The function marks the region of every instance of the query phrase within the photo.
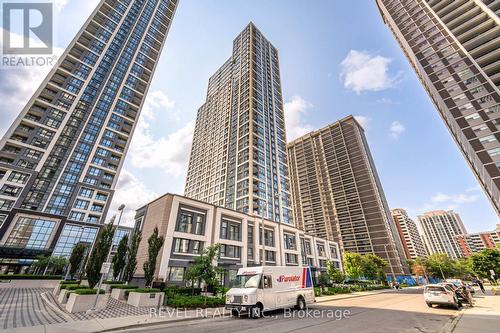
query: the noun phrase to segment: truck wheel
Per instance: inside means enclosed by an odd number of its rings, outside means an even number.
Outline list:
[[[306,306],[306,303],[303,297],[301,296],[299,296],[297,300],[297,303],[295,309],[300,311],[305,310]]]
[[[433,307],[432,303],[427,303],[427,305],[430,309],[431,308]]]
[[[231,310],[231,315],[235,317],[239,317],[240,316],[240,312],[238,310],[234,309]]]
[[[252,319],[257,319],[261,317],[262,315],[263,307],[259,304],[250,308],[249,315]]]

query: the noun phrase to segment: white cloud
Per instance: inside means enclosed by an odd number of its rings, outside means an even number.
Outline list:
[[[368,117],[360,115],[355,115],[354,117],[363,128],[364,129],[366,130],[371,119]]]
[[[400,122],[398,121],[394,121],[391,123],[390,130],[390,134],[392,138],[396,140],[399,139],[400,135],[406,130],[405,126]]]
[[[392,100],[393,99],[388,98],[384,98],[386,97],[382,98],[378,100],[377,101],[377,102],[388,105],[399,105],[400,103],[400,102]]]
[[[291,141],[312,131],[313,130],[312,126],[308,125],[303,118],[307,113],[308,109],[310,109],[313,105],[309,102],[302,98],[301,96],[295,95],[289,101],[284,104],[285,121],[286,129],[287,140]]]
[[[391,76],[389,73],[389,65],[392,60],[388,58],[378,55],[372,55],[365,51],[350,50],[347,56],[341,63],[341,78],[343,81],[345,88],[352,90],[359,94],[364,91],[379,91],[394,87],[398,80],[398,76]]]
[[[474,194],[445,194],[440,192],[431,197],[431,202],[439,204],[450,204],[457,205],[475,202],[479,199],[479,196]]]
[[[107,217],[108,217],[108,221],[115,215],[119,217],[118,207],[123,203],[125,207],[120,225],[125,225],[132,226],[134,219],[136,209],[158,197],[156,193],[147,189],[144,183],[143,183],[126,169],[122,169],[118,180],[115,193]],[[117,219],[115,223],[119,222]]]
[[[133,136],[128,156],[132,164],[136,168],[161,168],[168,174],[178,177],[184,173],[187,167],[194,131],[194,122],[190,122],[185,125],[176,131],[164,137],[156,138],[150,129],[150,124],[155,118],[155,112],[169,110],[175,117],[175,113],[172,110],[176,104],[167,95],[160,91],[151,91],[146,99],[142,114]]]
[[[59,12],[67,5],[68,1],[69,0],[52,0],[53,4],[57,12]]]

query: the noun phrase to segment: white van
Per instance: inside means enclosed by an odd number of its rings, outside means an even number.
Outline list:
[[[247,312],[251,317],[256,318],[260,317],[263,311],[294,307],[300,310],[304,310],[307,304],[315,302],[314,292],[310,267],[267,266],[261,266],[259,267],[252,267],[242,268],[238,270],[237,277],[235,284],[226,294],[226,309],[231,310],[232,314],[236,316],[243,312]]]

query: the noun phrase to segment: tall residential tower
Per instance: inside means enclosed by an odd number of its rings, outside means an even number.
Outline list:
[[[463,255],[462,251],[457,241],[456,237],[462,234],[466,234],[466,229],[459,215],[453,211],[440,211],[431,211],[417,217],[419,222],[422,227],[423,234],[423,238],[429,254],[444,253],[448,254],[450,258],[455,259],[462,257]]]
[[[77,241],[92,242],[107,213],[116,183],[147,92],[176,9],[177,0],[102,0],[19,115],[0,142],[0,256],[2,263],[17,265],[17,258],[33,258],[38,254],[67,254]]]
[[[494,207],[500,216],[500,61],[500,20],[499,16],[500,2],[492,0],[376,0],[383,18],[398,41],[464,156]]]
[[[185,189],[185,196],[246,213],[259,215],[278,222],[293,224],[287,162],[285,128],[278,51],[251,22],[234,40],[232,55],[209,80],[206,101],[198,111]]]
[[[296,225],[312,235],[328,238],[338,242],[343,252],[354,252],[364,254],[373,253],[387,260],[392,271],[397,275],[408,272],[401,241],[394,222],[391,216],[363,130],[354,117],[350,116],[292,141],[288,146],[294,215]]]
[[[427,252],[425,246],[416,224],[408,215],[406,211],[400,208],[391,210],[392,215],[402,242],[405,253],[406,259],[415,259],[421,257],[427,257]]]

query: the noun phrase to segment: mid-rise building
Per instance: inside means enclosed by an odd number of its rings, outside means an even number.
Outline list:
[[[417,218],[422,228],[424,241],[429,254],[446,253],[451,259],[456,259],[464,256],[456,240],[457,235],[466,234],[466,229],[459,215],[453,211],[447,211],[439,210],[437,211],[431,211],[418,216]]]
[[[308,233],[338,242],[342,252],[354,252],[364,254],[373,253],[387,260],[390,264],[388,273],[402,274],[408,271],[403,249],[394,221],[391,216],[379,178],[362,128],[353,116],[349,116],[323,128],[305,135],[288,144],[288,150],[294,214],[297,227],[302,228]]]
[[[500,225],[498,225],[495,231],[466,234],[456,236],[456,239],[460,247],[463,254],[467,257],[472,255],[472,254],[480,252],[485,249],[493,249],[500,245]]]
[[[446,126],[498,214],[500,215],[500,70],[499,62],[500,52],[499,2],[491,0],[376,0],[384,21],[391,30],[435,105]]]
[[[407,214],[406,210],[400,208],[391,210],[392,216],[396,225],[404,249],[405,255],[407,260],[414,259],[427,256],[427,252],[421,236],[419,232],[416,224]]]
[[[184,285],[184,275],[186,270],[198,255],[207,247],[214,244],[220,244],[220,255],[216,264],[225,270],[220,282],[227,286],[229,282],[235,278],[238,268],[265,265],[290,266],[310,266],[316,278],[320,272],[326,271],[327,261],[331,261],[335,267],[342,269],[339,247],[335,242],[309,235],[293,226],[232,210],[174,194],[165,194],[136,211],[136,224],[141,231],[142,237],[137,256],[137,269],[134,283],[144,284],[143,263],[147,260],[148,252],[147,240],[157,226],[160,235],[166,238],[158,256],[155,279],[170,284]]]
[[[189,197],[242,212],[258,215],[277,222],[293,225],[287,161],[285,127],[278,54],[277,50],[251,22],[233,41],[233,54],[209,80],[206,101],[198,111],[184,194]]]
[[[0,264],[18,265],[25,264],[40,254],[68,254],[78,239],[71,235],[81,235],[81,239],[92,242],[105,219],[113,194],[138,118],[176,9],[177,0],[101,0],[98,5],[0,141]]]

